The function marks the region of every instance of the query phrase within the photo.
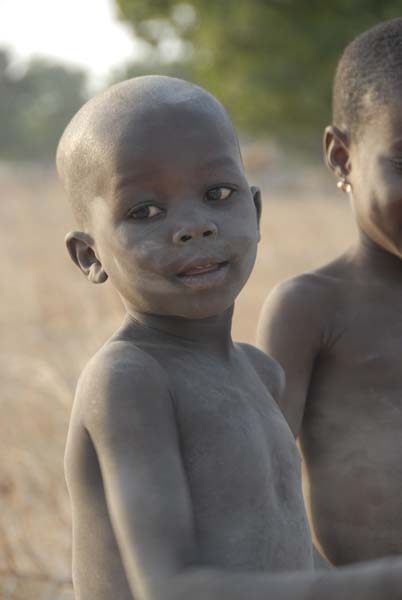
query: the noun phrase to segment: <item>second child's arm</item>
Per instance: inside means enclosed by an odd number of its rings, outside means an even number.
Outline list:
[[[98,457],[110,516],[133,597],[137,600],[286,600],[381,600],[402,600],[402,562],[398,560],[377,562],[371,565],[337,571],[281,574],[229,572],[201,562],[197,542],[197,531],[190,490],[182,460],[173,399],[165,373],[154,360],[140,351],[129,349],[123,342],[115,342],[88,366],[81,379],[77,396],[84,422]]]
[[[260,348],[275,359],[285,371],[286,383],[285,391],[278,400],[283,413],[294,435],[298,437],[302,422],[311,377],[315,360],[321,348],[327,308],[327,304],[323,297],[322,287],[315,276],[303,275],[278,285],[267,298],[262,311],[258,327],[257,342]]]

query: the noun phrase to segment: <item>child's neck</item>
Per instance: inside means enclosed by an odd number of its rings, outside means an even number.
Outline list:
[[[384,283],[388,282],[394,285],[402,284],[402,259],[380,246],[366,235],[363,231],[359,230],[359,236],[357,241],[352,248],[350,254],[352,261],[358,266],[360,271],[366,276],[375,281]]]
[[[231,328],[234,306],[232,306],[223,313],[202,319],[189,319],[181,317],[141,313],[133,310],[128,311],[124,322],[123,327],[133,328],[139,330],[156,332],[164,338],[179,345],[185,345],[194,349],[214,351],[226,356],[228,356],[233,347],[233,343],[231,335]]]

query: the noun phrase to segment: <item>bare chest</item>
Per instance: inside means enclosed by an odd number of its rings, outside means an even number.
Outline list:
[[[253,480],[260,481],[269,478],[272,488],[279,487],[283,471],[299,473],[299,457],[290,431],[280,411],[268,391],[258,379],[256,375],[251,379],[245,376],[222,374],[219,378],[198,373],[197,377],[179,378],[175,380],[175,400],[183,452],[190,468],[200,473],[209,464],[206,469],[212,485],[216,488],[216,484],[225,485],[225,479],[232,486],[237,479],[239,494],[244,486],[254,488]]]
[[[378,292],[345,299],[345,304],[334,312],[326,344],[316,359],[308,392],[301,437],[304,458],[307,466],[311,501],[310,511],[315,531],[328,557],[336,563],[370,559],[401,551],[400,539],[402,523],[397,499],[402,492],[402,478],[400,470],[400,457],[402,448],[402,304],[398,294],[382,294]]]
[[[358,414],[363,421],[375,418],[378,424],[391,418],[402,423],[402,303],[398,295],[393,294],[384,297],[379,292],[363,297],[345,299],[344,305],[334,312],[325,336],[325,342],[315,358],[307,403],[307,410],[320,406],[333,420],[336,412],[341,418],[344,411],[348,419]]]
[[[177,415],[183,459],[191,489],[200,542],[206,559],[228,567],[271,569],[305,567],[310,559],[311,543],[301,492],[300,458],[292,435],[280,411],[268,391],[254,373],[240,367],[237,372],[198,370],[175,378],[174,384]]]
[[[402,296],[393,294],[382,296],[379,292],[365,297],[351,298],[349,304],[346,298],[344,305],[334,312],[332,325],[328,337],[329,352],[328,356],[334,363],[345,368],[352,367],[365,370],[369,375],[369,369],[376,377],[381,376],[380,371],[386,370],[389,375],[396,367],[402,382],[401,362],[402,358]]]

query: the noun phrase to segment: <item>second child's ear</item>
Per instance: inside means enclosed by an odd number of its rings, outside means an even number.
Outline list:
[[[255,186],[251,186],[250,189],[253,199],[257,215],[258,232],[260,233],[260,224],[262,209],[262,204],[261,193],[259,188]]]
[[[338,177],[345,177],[349,174],[351,166],[350,164],[349,145],[349,139],[347,135],[334,126],[329,126],[325,129],[323,142],[324,146],[324,155],[326,163],[330,170]]]
[[[67,234],[65,241],[70,256],[73,261],[83,273],[88,280],[93,283],[102,283],[107,280],[108,276],[104,270],[92,247],[93,245],[93,240],[89,235],[78,231],[74,231]]]

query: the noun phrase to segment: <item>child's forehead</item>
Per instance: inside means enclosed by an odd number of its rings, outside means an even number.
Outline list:
[[[189,104],[149,108],[122,115],[122,121],[103,136],[104,154],[113,173],[130,169],[135,166],[137,170],[157,168],[165,165],[179,168],[179,165],[205,166],[232,161],[238,165],[241,162],[237,137],[229,120],[218,113]]]
[[[173,152],[179,144],[191,144],[198,136],[200,140],[210,137],[225,144],[235,143],[236,136],[229,120],[225,115],[210,107],[191,102],[184,102],[179,104],[169,104],[150,107],[143,105],[133,110],[122,111],[109,125],[106,120],[104,128],[107,137],[105,141],[110,147],[118,150],[128,145],[134,148],[137,143],[143,148],[156,147],[163,142],[168,141]],[[166,140],[167,135],[172,136]]]
[[[359,138],[363,140],[369,137],[375,138],[378,144],[382,144],[391,145],[402,138],[402,93],[398,93],[395,89],[395,93],[386,98],[382,98],[374,97],[370,94],[366,94],[363,100],[362,104],[366,117],[361,125]],[[402,91],[402,86],[399,91]]]

